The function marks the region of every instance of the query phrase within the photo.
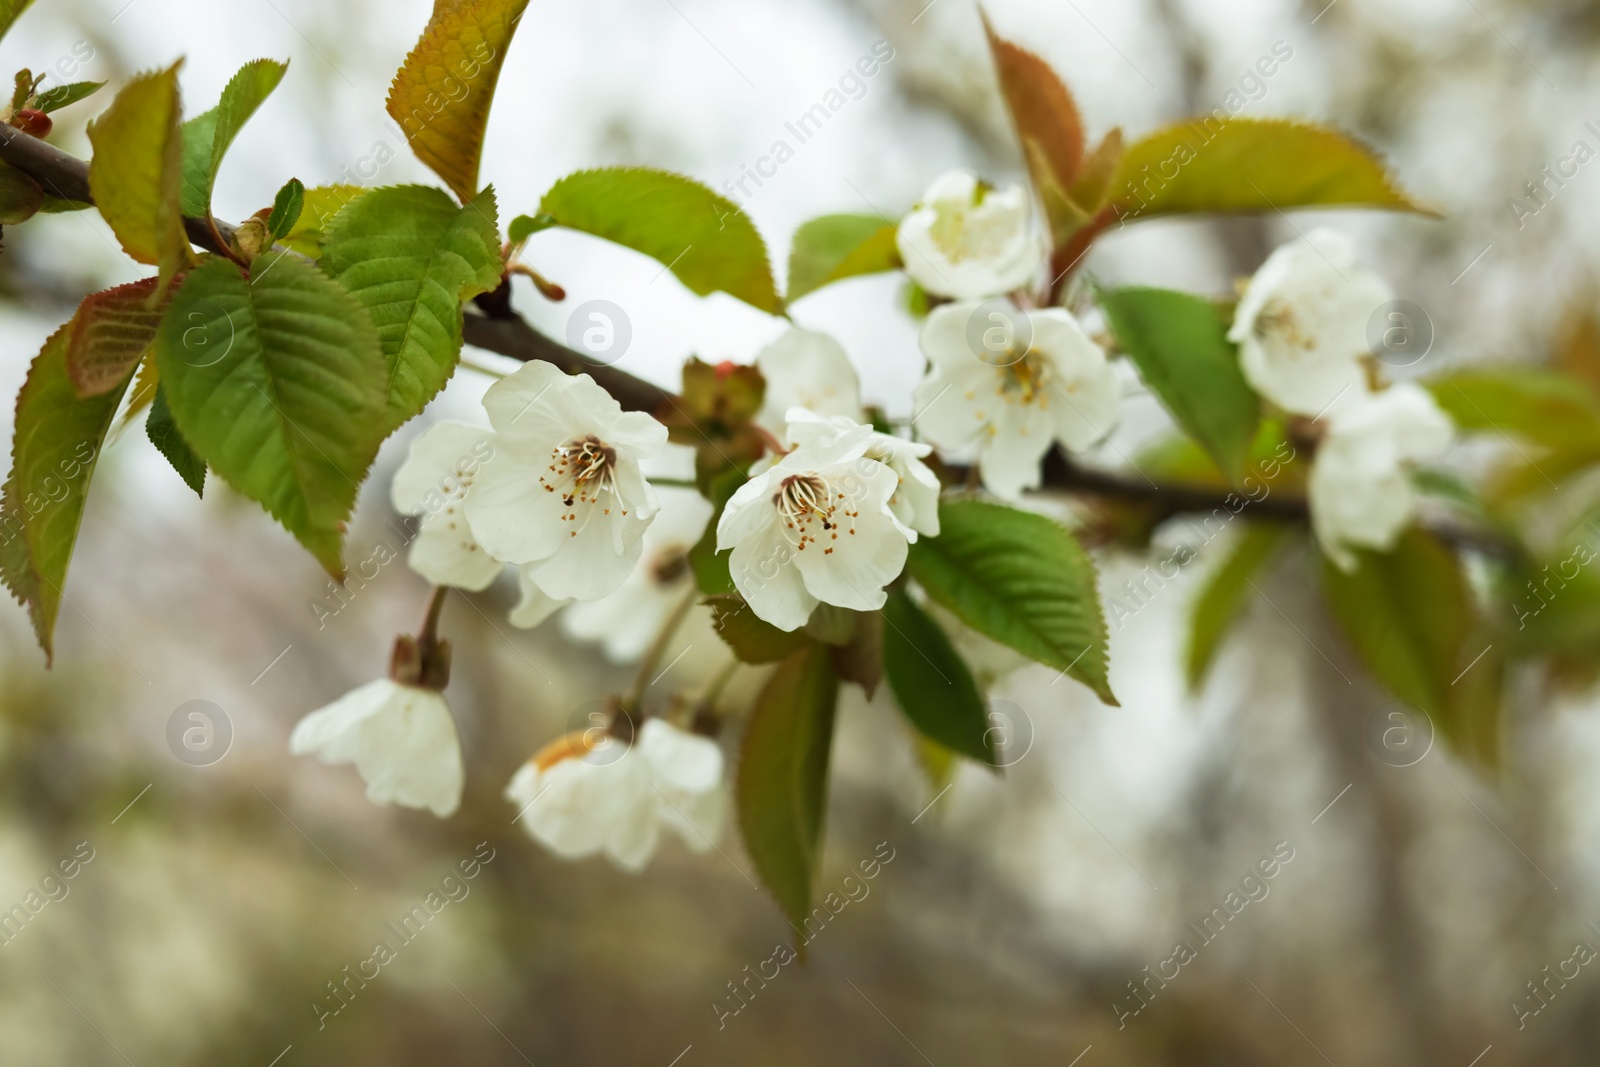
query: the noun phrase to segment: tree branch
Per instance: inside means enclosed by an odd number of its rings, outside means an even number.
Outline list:
[[[657,414],[673,400],[673,394],[645,380],[593,361],[536,330],[511,308],[507,281],[500,288],[475,300],[477,310],[464,313],[464,341],[470,345],[525,362],[546,361],[569,373],[587,373],[626,409]],[[1195,485],[1160,485],[1078,467],[1057,448],[1046,457],[1042,480],[1045,489],[1086,495],[1154,508],[1160,519],[1177,515],[1248,510],[1253,516],[1305,523],[1310,518],[1305,498],[1270,495],[1236,509],[1241,494]],[[92,204],[86,162],[16,128],[0,124],[0,159],[33,178],[49,193],[63,199]],[[1494,533],[1453,525],[1434,525],[1429,529],[1457,546],[1504,556],[1515,549]],[[229,242],[236,227],[215,221],[215,233],[207,219],[185,218],[186,232],[194,245],[219,254],[229,254],[217,241]],[[952,473],[964,474],[967,468],[951,467]]]

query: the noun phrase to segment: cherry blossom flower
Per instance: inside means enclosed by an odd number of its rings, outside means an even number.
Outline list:
[[[844,349],[835,339],[823,333],[792,327],[757,355],[756,364],[766,382],[762,410],[755,421],[776,435],[783,433],[787,411],[794,407],[805,408],[823,416],[843,416],[859,421],[862,415],[858,377]]]
[[[976,455],[984,485],[997,495],[1013,498],[1040,484],[1040,462],[1055,440],[1070,450],[1082,451],[1104,436],[1117,421],[1118,381],[1103,352],[1065,309],[993,312],[995,318],[1006,320],[984,332],[1001,331],[1002,342],[973,344],[974,319],[984,305],[970,302],[940,306],[931,313],[921,333],[921,346],[932,367],[915,392],[917,430],[942,450]]]
[[[888,508],[899,481],[889,466],[866,457],[874,436],[871,428],[864,426],[841,433],[827,442],[793,450],[743,485],[729,500],[717,528],[718,551],[731,549],[730,566],[735,586],[759,617],[784,631],[792,631],[804,625],[819,602],[866,612],[880,608],[887,598],[883,588],[902,571],[908,552],[908,532]]]
[[[988,185],[969,173],[954,170],[938,178],[897,228],[896,243],[907,272],[922,288],[933,295],[959,299],[981,298],[1010,292],[1027,284],[1043,258],[1044,248],[1030,225],[1030,201],[1027,189],[1014,185],[1001,190]]]
[[[1246,377],[1260,394],[1288,412],[1316,416],[1346,391],[1365,392],[1366,375],[1362,360],[1368,355],[1367,325],[1372,313],[1393,296],[1384,280],[1357,265],[1353,246],[1341,233],[1319,228],[1303,238],[1275,249],[1252,278],[1238,305],[1228,338],[1239,345],[1241,367]]]
[[[1325,552],[1341,569],[1352,570],[1357,563],[1349,545],[1385,550],[1392,547],[1415,513],[1416,497],[1407,469],[1410,464],[1438,456],[1450,445],[1454,429],[1450,419],[1439,407],[1429,392],[1406,382],[1336,407],[1327,418],[1327,433],[1317,450],[1307,485],[1313,528]]]
[[[484,401],[494,431],[494,453],[479,469],[464,509],[473,535],[488,554],[510,563],[527,565],[525,575],[547,595],[559,599],[594,599],[612,592],[628,577],[641,555],[644,533],[657,510],[656,496],[639,469],[641,461],[659,454],[666,445],[667,428],[646,414],[622,411],[619,404],[587,375],[568,376],[548,363],[533,362],[490,387]]]
[[[487,429],[456,422],[442,422],[429,428],[413,442],[407,460],[396,473],[391,489],[393,505],[402,513],[422,516],[408,554],[409,566],[431,583],[476,591],[488,587],[504,566],[482,549],[472,534],[464,513],[464,499],[483,463],[493,454],[492,433]]]
[[[728,816],[722,753],[714,741],[677,728],[662,719],[648,719],[640,728],[636,743],[618,755],[613,747],[623,743],[597,728],[567,734],[546,746],[515,773],[504,795],[520,809],[518,817],[532,837],[563,858],[574,859],[603,853],[622,869],[635,873],[647,865],[659,844],[662,825],[672,829],[694,852],[710,850],[722,833]]]
[[[941,486],[938,477],[921,460],[932,452],[932,446],[911,441],[886,433],[874,432],[866,452],[866,457],[884,463],[895,473],[899,483],[889,502],[889,510],[907,530],[908,540],[914,543],[918,533],[936,537],[939,532],[938,500]],[[844,415],[826,418],[806,409],[796,408],[788,412],[786,439],[789,446],[800,447],[822,444],[858,427],[858,423]]]
[[[290,750],[296,755],[313,754],[328,764],[353,763],[367,785],[367,796],[372,802],[428,809],[440,817],[448,817],[458,809],[463,786],[463,763],[455,723],[440,692],[383,678],[362,686],[300,720],[290,736]]]

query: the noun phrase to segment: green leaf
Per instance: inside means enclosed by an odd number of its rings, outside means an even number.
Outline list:
[[[34,0],[0,0],[0,38],[7,34],[14,23],[31,5]]]
[[[790,921],[799,928],[808,916],[819,861],[826,801],[829,760],[839,686],[825,649],[810,644],[781,663],[758,696],[743,738],[735,785],[739,824],[748,852],[758,874]]]
[[[88,125],[88,137],[95,151],[89,165],[89,187],[95,203],[130,258],[159,267],[158,295],[191,260],[180,201],[183,169],[183,140],[180,128],[181,108],[177,78],[180,62],[163,71],[140,76],[123,87],[107,110]]]
[[[509,241],[515,245],[520,245],[533,235],[544,230],[558,225],[557,220],[550,216],[541,214],[537,216],[519,215],[514,218],[509,225],[508,232]]]
[[[150,301],[157,288],[157,278],[148,278],[91,295],[82,302],[71,324],[66,359],[70,377],[81,396],[92,396],[125,387],[129,377],[152,343],[165,309],[165,304],[152,306]]]
[[[1438,719],[1450,710],[1453,683],[1477,649],[1466,652],[1465,639],[1477,616],[1466,577],[1455,554],[1435,536],[1413,527],[1404,534],[1390,553],[1358,552],[1358,569],[1346,574],[1324,558],[1323,583],[1327,603],[1353,649],[1373,676],[1400,700]]]
[[[668,172],[638,167],[616,167],[577,172],[558,181],[541,201],[540,212],[554,217],[560,225],[597,236],[640,252],[669,267],[684,285],[701,296],[720,289],[768,313],[779,314],[781,307],[765,245],[751,220],[731,201],[692,179]]]
[[[196,217],[208,217],[211,213],[211,200],[217,175],[227,151],[245,124],[282,80],[289,64],[269,59],[259,59],[244,65],[227,84],[216,107],[184,125],[184,142],[183,209],[185,214]]]
[[[42,208],[45,198],[42,187],[28,175],[4,163],[0,163],[0,225],[9,225],[25,222]]]
[[[1248,523],[1226,558],[1208,577],[1205,585],[1193,603],[1190,615],[1190,632],[1186,660],[1186,678],[1191,690],[1198,689],[1221,647],[1226,634],[1238,617],[1249,593],[1252,581],[1270,561],[1288,531],[1285,527],[1268,523]]]
[[[86,98],[96,92],[107,83],[101,82],[84,81],[53,86],[35,95],[33,106],[38,110],[49,113],[62,109]]]
[[[707,597],[704,602],[711,608],[714,629],[741,662],[753,664],[774,663],[786,658],[807,644],[809,639],[802,631],[785,632],[759,618],[738,593],[723,593]]]
[[[1117,339],[1135,363],[1147,385],[1161,398],[1181,427],[1207,449],[1221,468],[1235,481],[1239,477],[1257,431],[1261,403],[1241,372],[1236,348],[1227,338],[1227,325],[1209,300],[1184,293],[1154,288],[1131,287],[1099,293],[1099,299]]]
[[[494,193],[491,187],[460,208],[437,188],[413,185],[382,188],[367,193],[337,215],[323,242],[322,268],[366,308],[377,328],[389,367],[388,421],[392,429],[419,412],[452,375],[462,347],[462,302],[499,285],[502,269]]]
[[[294,228],[303,210],[305,201],[305,186],[296,178],[286,183],[275,196],[274,204],[268,219],[267,228],[272,241],[276,242],[287,236]]]
[[[1459,373],[1426,383],[1440,406],[1462,430],[1516,435],[1557,451],[1589,453],[1600,450],[1600,399],[1588,385],[1564,374],[1537,368],[1508,367]]]
[[[388,428],[385,411],[388,369],[376,328],[356,300],[312,266],[287,253],[268,253],[255,261],[251,280],[226,260],[210,259],[188,274],[157,335],[155,350],[162,388],[182,436],[213,471],[240,493],[262,504],[336,577],[342,574],[340,540],[360,484]]]
[[[354,185],[332,185],[305,189],[302,209],[297,220],[280,242],[287,247],[312,259],[318,259],[322,253],[322,246],[327,230],[340,211],[355,202],[367,192],[366,188]]]
[[[486,124],[502,64],[528,0],[435,0],[433,13],[419,41],[394,78],[386,105],[389,115],[401,126],[416,156],[442,178],[464,204],[478,193],[478,174]]]
[[[735,588],[731,575],[728,553],[717,554],[716,529],[728,499],[749,479],[744,472],[736,468],[728,468],[712,478],[707,498],[713,506],[714,512],[700,540],[691,549],[688,556],[699,590],[708,596],[732,592]]]
[[[897,224],[872,215],[840,214],[820,217],[804,223],[794,234],[788,265],[788,289],[786,299],[791,302],[828,284],[849,277],[899,269],[901,264],[896,242]]]
[[[163,390],[157,386],[146,423],[146,432],[151,442],[170,463],[187,485],[203,498],[206,471],[205,462],[194,453],[182,436],[172,416]]]
[[[1088,556],[1067,530],[1044,516],[984,501],[959,500],[940,503],[940,536],[920,539],[912,545],[907,568],[932,599],[974,629],[1040,663],[1061,670],[1090,687],[1106,704],[1117,705],[1107,679],[1108,654],[1106,628],[1096,586],[1096,572]]]
[[[1293,120],[1203,116],[1157,131],[1127,147],[1110,183],[1111,202],[1120,220],[1132,221],[1179,213],[1264,212],[1311,207],[1363,207],[1438,214],[1401,190],[1377,155],[1363,143],[1335,129]]]
[[[881,613],[885,623],[883,657],[889,686],[906,718],[925,736],[943,746],[987,764],[995,763],[986,705],[968,668],[941,627],[901,589],[892,590]]]
[[[20,602],[26,605],[40,644],[48,659],[53,658],[53,632],[92,474],[126,384],[89,398],[80,398],[68,372],[66,357],[72,322],[55,331],[34,359],[17,401],[11,472],[5,484],[0,512],[0,577]]]

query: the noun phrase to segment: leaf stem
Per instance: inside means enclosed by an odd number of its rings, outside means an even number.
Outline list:
[[[687,613],[699,598],[699,590],[691,584],[685,596],[668,616],[642,661],[633,683],[622,701],[623,711],[631,715],[636,715],[642,702],[644,691],[650,683],[650,676]]]

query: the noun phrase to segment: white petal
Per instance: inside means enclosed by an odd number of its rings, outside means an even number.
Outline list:
[[[858,421],[862,414],[857,375],[843,347],[831,336],[793,326],[757,355],[756,364],[766,381],[762,410],[756,421],[775,433],[783,433],[786,414],[791,407],[805,408],[822,416],[844,416]]]
[[[548,557],[529,566],[528,575],[547,595],[561,599],[593,600],[615,591],[629,576],[641,557],[647,521],[614,512],[610,515],[596,514],[589,519],[589,527],[575,531]]]
[[[729,799],[728,790],[720,786],[708,792],[679,794],[663,792],[658,814],[661,823],[673,829],[692,850],[698,852],[710,851],[724,833],[729,811]]]
[[[1043,256],[1043,246],[1030,227],[1029,194],[1019,186],[982,191],[974,176],[957,172],[941,176],[897,228],[896,243],[908,274],[930,293],[959,299],[997,295],[1023,286],[1031,277]]]
[[[393,506],[403,514],[429,514],[439,511],[446,501],[464,496],[478,470],[494,453],[494,433],[489,429],[456,422],[440,422],[429,427],[412,442],[407,459],[396,472],[391,491]]]
[[[1037,488],[1041,482],[1040,463],[1052,444],[1056,428],[1050,414],[1035,404],[1012,403],[1001,406],[991,433],[982,443],[979,461],[980,473],[985,487],[998,496],[1014,499],[1021,496],[1024,490]]]
[[[721,782],[723,770],[723,755],[717,744],[709,738],[685,731],[659,718],[645,720],[640,729],[637,748],[649,764],[652,777],[663,789],[692,793],[702,793],[715,789]]]
[[[784,631],[793,631],[804,625],[818,602],[807,586],[794,562],[797,554],[783,535],[781,528],[773,518],[759,533],[739,539],[733,546],[730,558],[730,571],[736,588],[759,618]],[[777,515],[768,502],[765,507],[770,514]]]
[[[291,736],[291,750],[297,754],[316,753],[325,763],[353,763],[368,785],[367,794],[371,801],[429,809],[441,817],[452,815],[459,805],[463,781],[462,759],[455,723],[441,694],[383,679],[367,684],[301,721]]]
[[[560,494],[549,490],[539,481],[550,465],[551,450],[562,442],[554,438],[541,444],[524,439],[515,442],[502,438],[494,456],[480,469],[466,503],[466,515],[472,534],[489,555],[509,563],[528,563],[550,557],[567,537],[567,524],[561,519],[566,510]]]
[[[537,626],[557,610],[571,602],[564,599],[552,597],[545,593],[531,577],[529,570],[539,565],[525,565],[518,569],[518,576],[520,595],[519,601],[508,614],[508,621],[514,626],[527,629]]]
[[[852,509],[858,513],[854,519],[843,519],[835,530],[819,532],[817,541],[794,553],[794,560],[809,592],[824,603],[868,612],[882,607],[886,599],[885,586],[901,574],[908,554],[908,542],[905,534],[886,507],[898,481],[886,465],[870,461],[853,472],[860,485],[851,487]]]
[[[574,411],[567,398],[568,388],[575,380],[553,365],[543,361],[532,361],[486,390],[483,402],[491,423],[499,433],[515,438],[535,438],[540,441],[566,439],[575,430]]]
[[[614,842],[631,834],[642,812],[648,815],[653,809],[644,761],[631,751],[613,762],[590,762],[578,756],[561,759],[529,781],[512,783],[520,788],[513,800],[525,807],[520,819],[529,834],[557,854],[572,859],[611,850]],[[531,798],[526,795],[533,785],[538,787]]]

